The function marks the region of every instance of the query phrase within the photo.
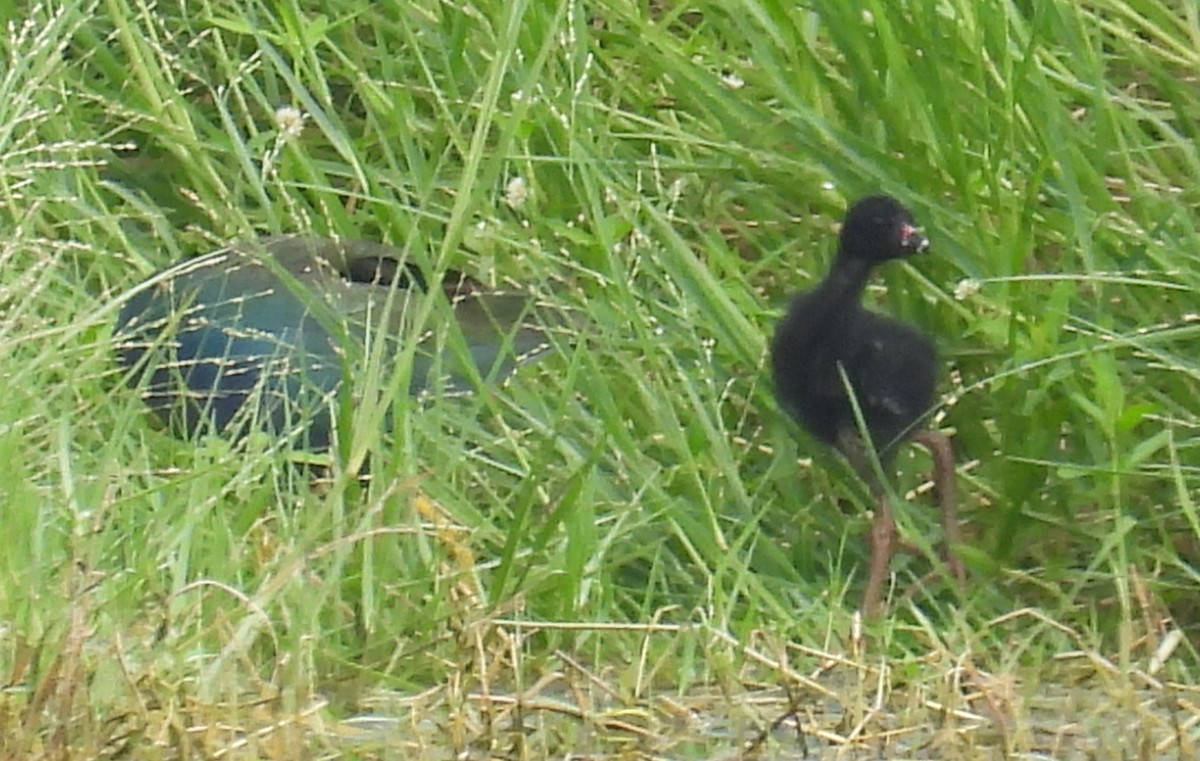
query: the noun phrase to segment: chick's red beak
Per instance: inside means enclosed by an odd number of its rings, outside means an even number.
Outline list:
[[[926,251],[929,247],[929,240],[925,237],[920,228],[906,223],[901,226],[901,244],[904,249],[914,253],[920,253]]]

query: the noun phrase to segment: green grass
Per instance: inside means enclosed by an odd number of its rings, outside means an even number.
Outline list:
[[[1093,758],[1128,758],[1154,745],[1191,753],[1200,635],[1200,315],[1196,176],[1200,176],[1200,17],[1189,1],[906,2],[601,2],[311,3],[71,1],[0,11],[0,220],[0,454],[5,546],[0,558],[0,749],[16,758],[164,745],[186,758],[225,750],[278,758],[303,742],[312,757],[431,757],[511,740],[477,695],[523,694],[555,703],[530,712],[575,722],[512,747],[512,757],[637,749],[695,759],[750,739],[780,714],[795,709],[810,735],[863,739],[903,722],[938,725],[961,740],[925,753],[1054,752],[1028,721],[1042,680],[1112,697],[1063,710],[1104,743]],[[345,409],[328,481],[313,488],[271,441],[179,443],[155,426],[115,368],[110,330],[124,292],[160,265],[250,234],[301,231],[386,240],[440,267],[523,287],[585,313],[590,326],[505,388],[425,407],[399,404],[386,437],[379,405]],[[880,190],[909,203],[935,243],[933,254],[886,270],[869,300],[936,335],[947,369],[938,425],[955,431],[972,582],[961,597],[938,581],[900,599],[931,566],[918,555],[897,561],[891,611],[862,648],[850,634],[863,579],[869,500],[838,460],[814,447],[776,408],[765,369],[766,343],[788,295],[821,277],[846,200]],[[672,727],[670,706],[718,694],[703,710],[730,713],[762,687],[786,689],[776,714],[728,719],[724,742],[654,745]],[[365,715],[421,718],[434,724],[430,748],[347,739],[337,721]],[[937,519],[924,492],[897,506],[903,533],[932,547]],[[1104,710],[1142,718],[1150,699],[1176,722],[1106,741]],[[849,729],[805,710],[829,673]],[[928,461],[901,457],[898,492],[921,491]],[[284,105],[304,112],[304,133],[288,140],[274,115]],[[944,723],[929,701],[983,717],[981,725]],[[1154,650],[1177,629],[1183,644],[1150,676]],[[518,175],[531,190],[524,205],[509,206],[504,189]],[[369,397],[392,381],[366,372],[354,391]],[[607,746],[618,719],[642,728]],[[354,475],[368,456],[374,478],[364,486]]]

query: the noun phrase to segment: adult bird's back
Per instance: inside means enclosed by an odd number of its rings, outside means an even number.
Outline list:
[[[300,445],[318,452],[330,446],[334,404],[339,389],[374,358],[390,370],[406,350],[412,352],[408,394],[461,392],[475,388],[478,381],[499,381],[521,364],[551,349],[550,331],[568,324],[561,311],[523,294],[492,291],[458,273],[447,273],[438,289],[429,289],[430,278],[399,249],[374,242],[277,235],[244,242],[161,269],[136,288],[122,307],[116,326],[119,361],[152,410],[182,437],[213,431],[236,438],[255,428],[282,436],[298,433]]]

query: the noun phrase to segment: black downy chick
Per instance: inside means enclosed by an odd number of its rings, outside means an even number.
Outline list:
[[[781,405],[814,437],[840,451],[869,486],[878,504],[871,536],[870,572],[861,610],[867,618],[877,617],[888,567],[896,549],[897,535],[891,507],[860,431],[855,402],[883,472],[887,472],[900,444],[911,439],[927,447],[934,458],[934,477],[939,496],[945,540],[950,547],[960,541],[954,482],[954,462],[949,440],[941,433],[920,429],[932,405],[937,377],[937,356],[930,339],[912,327],[864,309],[859,300],[874,267],[889,260],[905,258],[926,250],[929,245],[906,208],[888,196],[872,196],[856,202],[847,214],[840,236],[837,256],[827,277],[814,290],[795,296],[772,341],[772,361],[775,390]],[[961,561],[948,550],[947,567],[960,583],[965,578]]]

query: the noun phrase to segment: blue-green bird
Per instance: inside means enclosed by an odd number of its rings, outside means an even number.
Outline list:
[[[202,432],[218,432],[236,438],[255,428],[282,435],[298,430],[300,445],[317,452],[330,447],[337,393],[343,382],[376,351],[387,361],[404,351],[404,341],[414,336],[423,299],[444,296],[460,331],[425,330],[417,337],[408,392],[470,390],[475,376],[489,381],[505,378],[522,362],[543,355],[551,348],[547,331],[565,324],[561,313],[522,294],[490,292],[468,278],[448,272],[438,293],[428,294],[426,276],[396,248],[366,241],[279,236],[244,242],[164,268],[133,290],[118,316],[116,331],[119,358],[130,384],[140,389],[149,407],[179,435],[190,438]],[[426,324],[433,327],[441,310],[433,308]]]

